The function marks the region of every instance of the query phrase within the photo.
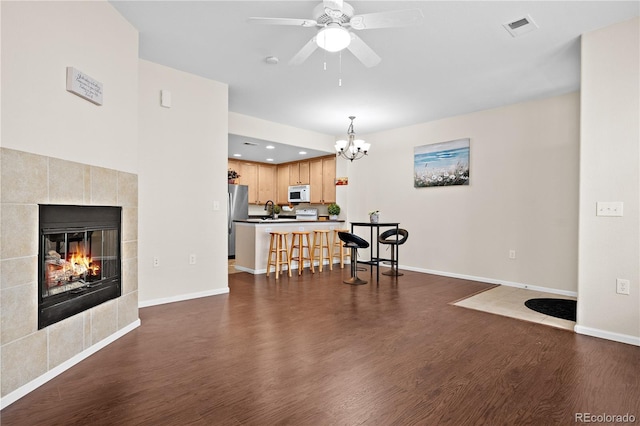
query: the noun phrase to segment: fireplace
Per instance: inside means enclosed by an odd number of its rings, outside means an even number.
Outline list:
[[[39,209],[39,265],[38,274],[39,292],[38,328],[41,329],[121,295],[121,207],[100,206],[48,205],[40,204]]]

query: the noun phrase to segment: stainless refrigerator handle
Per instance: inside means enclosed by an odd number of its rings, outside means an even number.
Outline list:
[[[227,205],[228,215],[228,233],[231,234],[232,228],[232,219],[231,215],[232,195],[231,193],[228,193],[228,201]]]

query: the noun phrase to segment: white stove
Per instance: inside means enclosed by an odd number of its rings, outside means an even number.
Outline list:
[[[318,210],[316,209],[296,209],[296,219],[299,220],[318,220]]]

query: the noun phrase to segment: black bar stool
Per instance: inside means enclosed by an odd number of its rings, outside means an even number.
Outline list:
[[[342,281],[346,284],[356,285],[360,285],[367,284],[367,281],[361,280],[357,275],[357,248],[368,248],[369,244],[367,241],[356,235],[348,232],[338,232],[339,238],[345,243],[344,246],[351,249],[351,278],[348,280]]]
[[[404,229],[391,229],[380,234],[378,242],[382,244],[386,244],[391,246],[391,270],[382,273],[383,275],[396,276],[402,276],[403,274],[398,271],[397,266],[397,260],[395,256],[398,246],[404,244],[408,237],[408,231]]]

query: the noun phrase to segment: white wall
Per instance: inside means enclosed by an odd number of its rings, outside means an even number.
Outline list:
[[[137,138],[137,80],[138,32],[107,2],[56,2],[2,2],[3,23],[2,57],[2,89],[3,121],[1,143],[4,147],[77,162],[136,173],[138,165]],[[104,104],[98,106],[66,91],[66,66],[73,66],[103,84]]]
[[[139,289],[141,306],[224,292],[228,291],[226,206],[227,192],[227,179],[228,89],[226,85],[140,59],[139,66],[139,94],[140,163]],[[172,108],[160,107],[160,93],[162,89],[171,91]],[[189,265],[190,254],[196,254],[197,264]],[[160,266],[153,267],[153,257],[159,258]],[[219,202],[219,210],[214,210],[214,202]]]
[[[582,69],[580,195],[579,294],[576,332],[607,337],[640,345],[640,173],[640,84],[640,40],[640,20],[637,18],[583,35],[582,40]],[[624,217],[596,217],[596,205],[598,201],[624,201]],[[630,295],[616,295],[616,277],[631,280]]]
[[[416,270],[475,278],[486,281],[541,287],[568,294],[576,294],[577,284],[579,93],[572,93],[561,96],[504,107],[364,136],[372,145],[369,156],[349,165],[348,221],[368,221],[367,211],[381,210],[381,221],[398,222],[411,233],[406,244],[401,247],[400,265]],[[413,147],[470,137],[470,186],[413,188]],[[517,259],[509,259],[508,255],[511,249],[516,250]]]
[[[229,133],[243,136],[256,138],[270,141],[331,152],[334,151],[335,138],[332,136],[298,128],[264,120],[230,111],[229,116]]]

